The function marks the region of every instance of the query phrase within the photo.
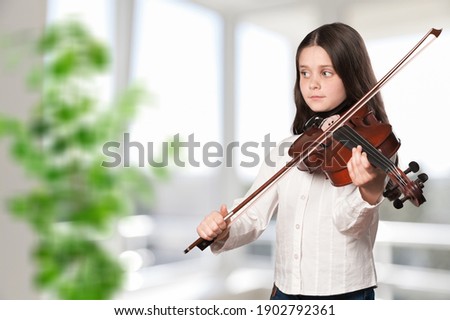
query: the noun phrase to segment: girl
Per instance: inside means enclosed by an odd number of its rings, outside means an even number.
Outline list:
[[[376,275],[372,250],[376,236],[378,221],[378,211],[385,185],[385,174],[371,165],[361,147],[353,148],[352,156],[347,165],[353,183],[343,187],[333,187],[322,172],[310,173],[292,169],[256,201],[238,219],[223,221],[228,209],[224,206],[206,216],[197,229],[199,236],[208,240],[216,239],[210,248],[215,254],[244,245],[258,238],[268,225],[274,212],[277,207],[275,280],[271,299],[374,299],[374,288],[376,284]],[[283,145],[293,143],[303,131],[306,121],[314,116],[326,118],[351,106],[375,85],[376,81],[365,45],[359,33],[349,26],[341,23],[335,23],[322,26],[308,34],[298,47],[296,57],[296,71],[295,95],[296,113],[292,128],[294,135],[281,142],[269,155],[271,161],[265,161],[248,193],[253,192],[291,159]],[[379,94],[368,102],[368,106],[374,111],[378,119],[384,122],[388,121],[381,98]]]

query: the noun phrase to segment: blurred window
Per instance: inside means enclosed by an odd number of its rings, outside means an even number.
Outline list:
[[[439,151],[442,143],[439,133],[444,131],[448,126],[445,109],[450,105],[450,97],[447,93],[447,73],[441,71],[450,69],[450,62],[448,58],[450,51],[449,39],[442,35],[423,51],[390,80],[381,91],[385,102],[385,107],[396,134],[403,141],[399,152],[402,169],[406,168],[408,163],[413,160],[418,162],[422,170],[432,178],[441,178],[447,176],[450,172],[450,163],[444,155]],[[366,42],[375,72],[379,80],[422,38],[423,34],[414,34],[368,41]]]
[[[207,172],[202,156],[203,147],[209,142],[216,144],[221,143],[222,125],[220,121],[221,101],[221,38],[221,21],[218,15],[199,6],[180,1],[155,0],[151,1],[137,1],[132,70],[133,78],[137,81],[145,84],[149,90],[153,100],[150,107],[143,110],[130,131],[135,140],[147,143],[153,143],[153,151],[157,154],[162,148],[162,142],[177,139],[186,143],[190,139],[198,145],[190,150],[182,148],[183,173],[200,174]],[[190,152],[190,161],[187,152]]]
[[[240,151],[236,156],[235,166],[240,177],[247,182],[251,182],[256,175],[265,155],[269,149],[265,141],[276,143],[292,134],[290,130],[294,114],[295,108],[293,101],[293,90],[295,78],[295,58],[292,47],[286,38],[281,35],[248,23],[241,23],[237,29],[237,37],[236,99],[237,104],[236,113],[236,135],[241,147]],[[252,164],[258,162],[256,166]]]
[[[105,0],[66,0],[62,1],[58,0],[48,0],[47,19],[49,23],[69,18],[74,18],[84,23],[95,36],[109,44],[111,44],[113,35],[113,25],[114,9],[111,1]]]

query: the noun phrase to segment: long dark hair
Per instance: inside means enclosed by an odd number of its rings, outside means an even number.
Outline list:
[[[301,93],[300,88],[299,57],[302,50],[307,47],[314,46],[320,46],[327,52],[331,60],[335,70],[342,80],[346,91],[346,103],[353,105],[377,83],[366,47],[362,38],[356,30],[346,24],[340,23],[333,23],[324,25],[314,30],[307,35],[300,44],[297,50],[295,63],[296,65],[296,79],[294,91],[294,96],[296,108],[296,113],[292,127],[293,134],[298,134],[302,133],[305,122],[315,114],[306,103]],[[383,122],[388,123],[388,118],[385,111],[383,101],[379,92],[367,104],[369,108],[373,110],[377,118]]]

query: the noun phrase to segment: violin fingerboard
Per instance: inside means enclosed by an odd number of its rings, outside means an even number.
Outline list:
[[[376,167],[381,169],[387,172],[392,169],[395,165],[391,160],[384,155],[371,144],[368,141],[352,128],[346,125],[345,125],[333,131],[333,138],[341,143],[346,147],[350,149],[354,148],[360,145],[362,149],[367,155],[369,162]]]

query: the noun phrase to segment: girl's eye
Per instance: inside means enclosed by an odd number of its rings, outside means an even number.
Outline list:
[[[329,77],[332,76],[332,72],[330,71],[323,71],[322,73],[325,77]]]
[[[310,74],[308,73],[310,72],[304,71],[300,71],[301,76],[305,78],[308,78]]]

